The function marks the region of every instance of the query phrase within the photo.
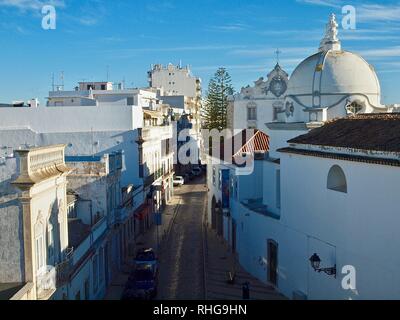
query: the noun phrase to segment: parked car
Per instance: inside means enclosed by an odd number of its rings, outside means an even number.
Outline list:
[[[134,271],[130,276],[126,285],[122,296],[122,300],[149,300],[153,299],[157,296],[158,284],[158,266],[149,264],[139,264]]]
[[[142,249],[138,250],[138,251],[135,258],[135,264],[136,266],[141,265],[153,265],[158,264],[158,260],[157,256],[152,248],[144,248],[146,249]]]
[[[184,177],[180,176],[175,176],[173,182],[174,186],[183,186],[185,183]]]

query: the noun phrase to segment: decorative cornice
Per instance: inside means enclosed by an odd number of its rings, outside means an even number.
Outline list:
[[[66,145],[55,145],[46,147],[34,148],[26,150],[16,150],[15,152],[19,158],[19,177],[11,184],[23,191],[27,191],[35,184],[50,178],[64,175],[71,170],[65,165],[65,149]]]

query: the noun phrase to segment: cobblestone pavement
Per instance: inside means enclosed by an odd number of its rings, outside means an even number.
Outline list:
[[[236,258],[226,244],[226,242],[216,235],[215,231],[207,229],[206,234],[206,247],[208,248],[206,256],[207,271],[206,276],[207,300],[242,300],[242,285],[247,281],[250,285],[250,299],[255,300],[281,300],[286,298],[280,294],[270,285],[265,284],[250,275],[241,267]],[[236,271],[236,279],[235,284],[228,284],[228,278],[227,273],[234,270]]]
[[[107,291],[105,298],[105,300],[120,300],[126,283],[128,279],[130,273],[134,267],[134,256],[130,256],[127,260],[131,262],[125,265],[122,269],[114,278],[112,282]],[[163,214],[163,225],[159,227],[158,233],[159,231],[160,251],[161,251],[163,247],[166,240],[167,235],[169,232],[172,225],[173,218],[174,218],[177,210],[178,210],[181,199],[180,196],[175,196],[172,200],[167,206]],[[145,234],[140,236],[136,241],[136,249],[145,248],[152,248],[157,249],[157,228],[154,224]]]
[[[181,198],[181,203],[178,211],[173,223],[169,237],[163,248],[161,253],[160,270],[159,293],[157,298],[161,300],[190,300],[205,299],[204,284],[204,264],[203,241],[203,221],[207,191],[204,178],[199,178],[193,182],[176,190],[176,196]]]

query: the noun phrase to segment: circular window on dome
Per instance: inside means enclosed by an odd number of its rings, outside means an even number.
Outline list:
[[[346,110],[348,114],[353,115],[360,114],[363,109],[363,105],[356,101],[350,103],[346,106]]]

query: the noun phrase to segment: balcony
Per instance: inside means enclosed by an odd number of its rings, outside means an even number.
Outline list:
[[[72,270],[72,262],[73,250],[72,248],[68,248],[65,254],[65,258],[63,262],[57,265],[56,266],[56,287],[60,287],[68,283],[69,281],[69,277]]]
[[[40,300],[49,300],[56,291],[57,287],[57,282],[56,280],[57,276],[56,272],[56,268],[49,266],[46,267],[46,268],[39,272],[36,279],[37,299]]]

